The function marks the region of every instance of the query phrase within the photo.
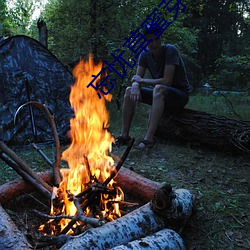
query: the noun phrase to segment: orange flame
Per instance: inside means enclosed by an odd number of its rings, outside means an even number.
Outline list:
[[[102,68],[102,63],[94,64],[91,54],[89,58],[85,63],[82,59],[74,69],[73,74],[76,80],[71,89],[70,98],[71,105],[76,115],[70,121],[71,129],[69,133],[72,141],[71,145],[62,154],[62,159],[68,162],[70,171],[62,171],[63,176],[63,180],[60,185],[59,189],[62,193],[65,206],[60,213],[73,216],[78,212],[74,203],[68,200],[67,190],[76,195],[85,190],[93,178],[102,184],[109,176],[114,167],[114,160],[108,155],[111,150],[112,143],[114,139],[108,131],[109,123],[109,115],[105,105],[105,101],[111,101],[112,94],[103,95],[100,100],[95,89],[91,87],[87,88],[87,85],[93,80],[93,76],[98,74]],[[104,209],[101,213],[105,214],[107,209],[106,207],[105,194],[101,198]],[[123,192],[118,188],[118,195],[113,199],[123,200]],[[113,204],[114,214],[121,216],[117,204]],[[68,224],[68,220],[62,220],[61,230]],[[100,77],[94,82],[99,83]],[[51,214],[55,214],[52,207]],[[114,183],[111,180],[109,187]],[[87,165],[86,158],[88,162]]]

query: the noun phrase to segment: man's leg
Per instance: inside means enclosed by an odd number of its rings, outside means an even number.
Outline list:
[[[129,135],[130,125],[131,127],[131,122],[133,118],[135,107],[135,102],[130,99],[130,95],[131,87],[128,87],[126,90],[124,97],[123,107],[122,114],[122,127],[121,136],[126,139]]]
[[[164,112],[165,103],[164,102],[167,91],[165,87],[165,86],[160,85],[156,85],[154,88],[153,95],[153,99],[151,113],[149,125],[147,132],[144,138],[144,140],[146,140],[149,142],[154,142],[154,135],[161,118]],[[139,146],[139,147],[143,147],[145,146],[144,143],[140,143]]]

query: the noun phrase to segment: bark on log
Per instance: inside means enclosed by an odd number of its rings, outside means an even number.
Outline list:
[[[122,167],[118,173],[114,180],[115,180],[125,193],[125,196],[127,192],[144,203],[148,202],[152,199],[154,194],[154,193],[163,185],[158,182],[153,181],[138,174],[126,168]]]
[[[168,140],[173,140],[197,145],[200,144],[208,148],[215,149],[226,152],[249,153],[250,151],[250,121],[244,121],[210,114],[203,112],[186,109],[183,109],[173,114],[164,116],[159,125],[155,134],[158,137]]]
[[[166,250],[164,249],[173,250],[184,250],[186,249],[182,239],[176,232],[170,229],[163,229],[154,234],[139,239],[122,245],[117,246],[111,249],[112,250],[146,250],[144,249],[151,250]]]
[[[21,179],[18,179],[11,181],[0,186],[0,204],[5,204],[9,202],[11,200],[15,198],[24,194],[25,193],[29,193],[34,191],[35,189],[34,187],[23,180]],[[53,182],[53,176],[52,172],[46,172],[42,173],[38,173],[37,175],[46,182],[49,183]]]
[[[152,201],[124,216],[97,228],[92,228],[80,235],[69,239],[60,250],[81,249],[91,250],[98,249],[109,249],[119,245],[127,243],[137,239],[159,231],[167,227],[177,226],[171,223],[179,222],[177,224],[182,226],[192,214],[192,208],[194,204],[194,196],[187,190],[182,189],[177,192],[174,192],[175,198],[169,200],[170,194],[163,193],[164,189],[160,189],[154,197]]]
[[[32,248],[27,241],[27,240],[24,236],[17,228],[13,222],[5,211],[0,204],[0,249],[5,250],[23,250],[32,249]]]

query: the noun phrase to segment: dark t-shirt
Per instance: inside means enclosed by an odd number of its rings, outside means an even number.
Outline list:
[[[149,50],[145,51],[142,52],[139,57],[139,60],[138,65],[148,69],[153,79],[162,78],[164,77],[164,73],[165,65],[176,65],[173,79],[171,87],[177,88],[177,89],[189,91],[190,89],[190,84],[188,80],[184,63],[177,49],[174,45],[169,44],[163,45],[162,46],[165,52],[158,57],[156,61],[153,58],[152,54]]]

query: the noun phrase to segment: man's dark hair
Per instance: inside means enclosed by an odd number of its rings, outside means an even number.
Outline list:
[[[157,34],[161,33],[161,31],[160,27],[156,25],[151,23],[146,23],[148,24],[145,24],[143,29],[142,34],[145,36],[149,34]]]

